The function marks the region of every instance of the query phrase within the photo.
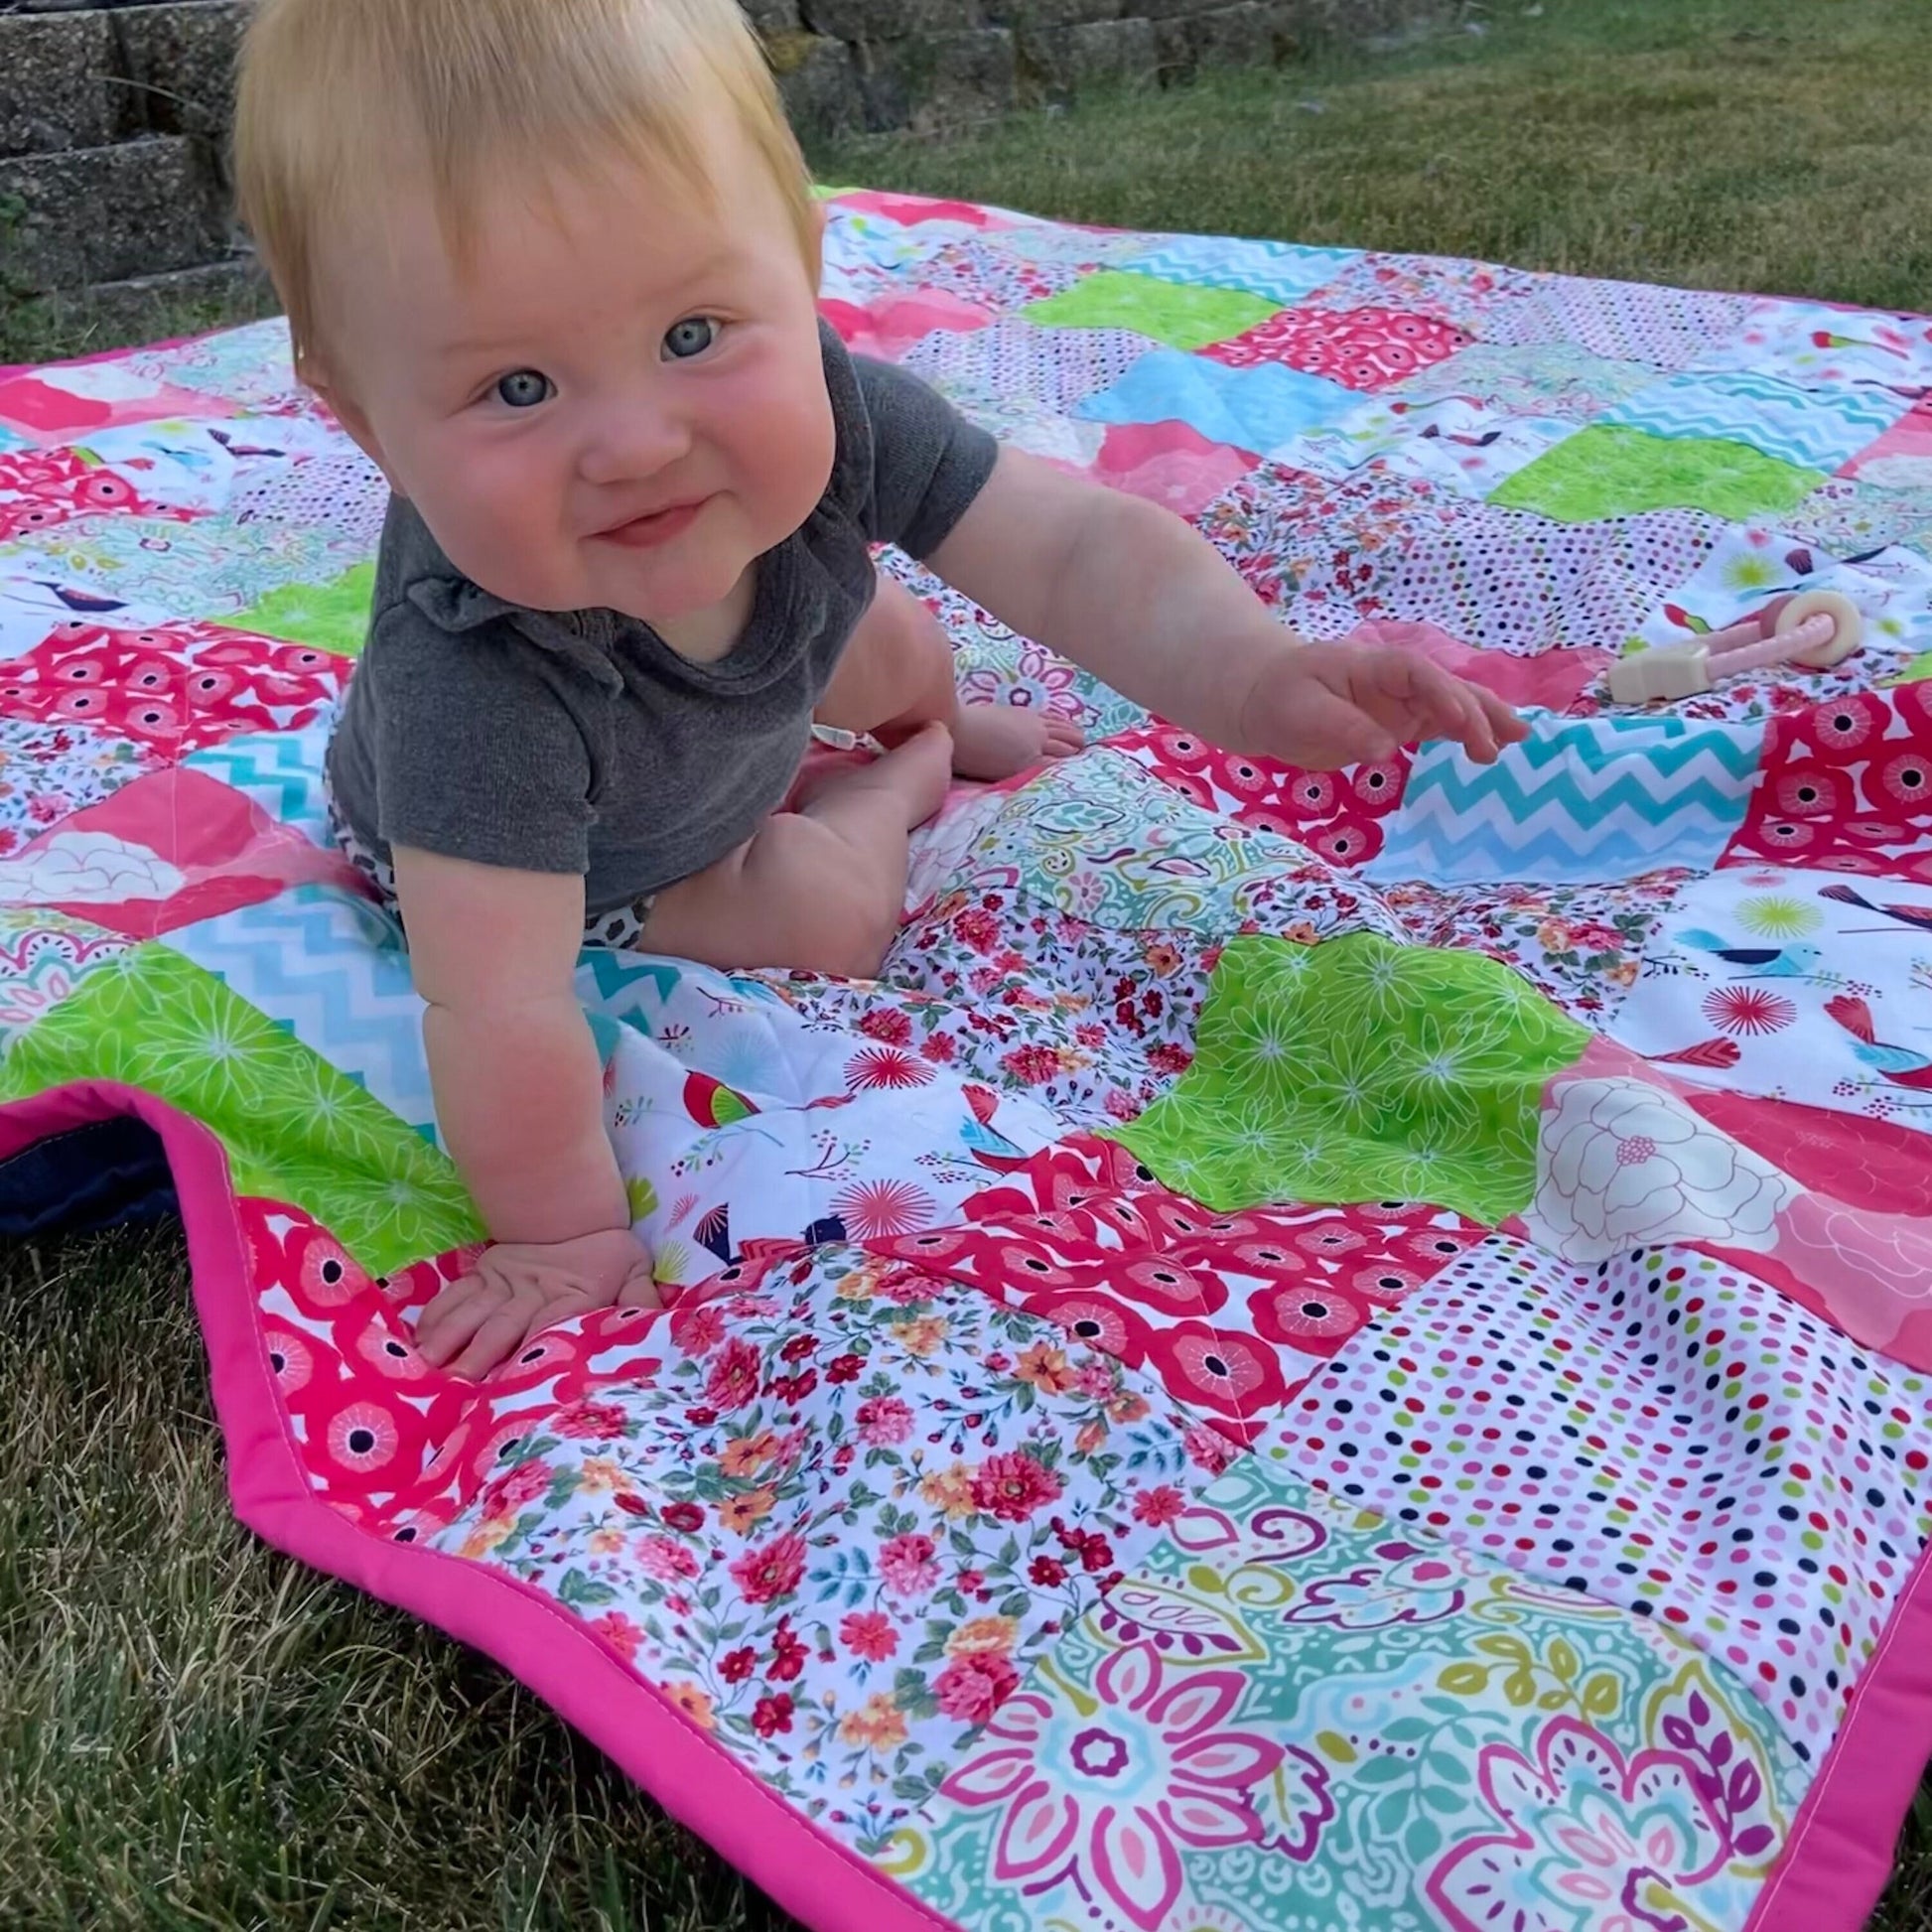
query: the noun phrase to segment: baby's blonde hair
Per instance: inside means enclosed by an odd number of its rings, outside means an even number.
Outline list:
[[[709,116],[735,114],[786,199],[808,270],[817,285],[819,232],[807,172],[759,45],[735,0],[262,0],[246,35],[238,78],[234,155],[238,207],[286,308],[299,359],[313,355],[321,337],[317,237],[334,224],[379,211],[401,169],[426,172],[446,237],[460,262],[474,243],[477,205],[483,188],[513,169],[538,190],[553,175],[625,160],[659,171],[711,201],[700,130]]]

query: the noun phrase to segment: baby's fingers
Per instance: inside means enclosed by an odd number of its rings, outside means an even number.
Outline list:
[[[555,1317],[542,1297],[530,1288],[520,1287],[507,1293],[483,1315],[463,1351],[449,1366],[453,1374],[470,1379],[480,1379],[520,1348],[528,1338]]]
[[[1485,764],[1495,762],[1504,747],[1522,742],[1530,736],[1530,726],[1508,705],[1491,691],[1464,681],[1458,686],[1462,718],[1459,728],[1447,731],[1442,735],[1457,738],[1472,760]]]
[[[1478,689],[1430,662],[1412,667],[1411,701],[1421,720],[1421,738],[1449,740],[1460,744],[1469,757],[1481,763],[1494,762],[1499,747],[1491,721]]]
[[[1077,722],[1054,715],[1047,719],[1043,752],[1047,759],[1063,759],[1074,755],[1084,749],[1086,742],[1085,732]]]
[[[1455,725],[1445,735],[1454,737],[1460,742],[1467,756],[1479,763],[1493,763],[1498,756],[1500,748],[1492,722],[1477,690],[1469,684],[1459,684],[1455,694],[1457,717]]]
[[[587,1282],[568,1281],[538,1294],[520,1336],[503,1353],[521,1350],[545,1330],[561,1322],[617,1306],[656,1309],[662,1306],[649,1259],[641,1255],[621,1283],[609,1287]]]
[[[521,1350],[547,1329],[561,1322],[588,1314],[613,1305],[613,1299],[574,1286],[538,1298],[533,1305],[518,1310],[524,1318],[521,1330],[504,1350],[505,1354]]]
[[[501,1286],[473,1273],[444,1288],[425,1309],[415,1330],[415,1344],[424,1361],[433,1367],[443,1366],[466,1345],[505,1294]]]
[[[617,1306],[654,1310],[663,1308],[662,1297],[654,1275],[653,1264],[646,1257],[632,1268],[617,1298]]]
[[[1446,707],[1451,707],[1436,735],[1459,741],[1469,757],[1480,763],[1493,763],[1504,747],[1523,742],[1530,734],[1530,727],[1511,706],[1484,686],[1444,673]]]
[[[1522,743],[1530,736],[1531,726],[1515,709],[1494,693],[1480,686],[1471,685],[1499,746]]]

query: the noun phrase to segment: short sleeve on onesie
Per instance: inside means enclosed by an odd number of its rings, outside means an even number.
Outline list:
[[[854,355],[852,362],[872,443],[870,489],[861,517],[873,542],[893,542],[915,558],[924,559],[942,543],[986,483],[999,454],[996,438],[966,418],[918,376],[894,365]]]
[[[579,674],[523,641],[507,624],[490,622],[455,635],[439,628],[406,601],[387,612],[372,635],[355,676],[371,683],[377,829],[381,841],[474,862],[542,872],[583,873],[589,868],[596,771],[603,762],[586,736],[596,730],[597,709],[572,702],[557,682]]]

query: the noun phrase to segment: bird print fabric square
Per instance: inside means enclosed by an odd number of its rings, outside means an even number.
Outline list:
[[[1832,873],[1753,867],[1723,870],[1688,886],[1656,930],[1639,978],[1610,1030],[1613,1038],[1685,1079],[1932,1130],[1932,889],[1886,880],[1855,880]]]

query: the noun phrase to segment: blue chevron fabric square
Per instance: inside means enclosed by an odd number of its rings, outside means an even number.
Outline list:
[[[1532,720],[1532,737],[1485,768],[1450,744],[1428,745],[1415,759],[1400,809],[1386,823],[1383,850],[1363,872],[1379,882],[1423,879],[1446,884],[1527,881],[1551,884],[1588,884],[1635,878],[1662,868],[1712,869],[1742,822],[1759,767],[1765,729],[1762,723],[1737,724],[1680,719],[1563,719],[1548,715]]]
[[[1077,405],[1074,416],[1117,425],[1181,421],[1206,439],[1264,456],[1299,434],[1340,420],[1360,406],[1360,396],[1339,384],[1277,362],[1238,368],[1182,350],[1163,349],[1144,355],[1120,380]]]
[[[1305,299],[1362,257],[1359,250],[1290,244],[1247,239],[1181,235],[1165,237],[1149,250],[1123,258],[1114,265],[1137,273],[1201,286],[1246,290],[1286,306]]]
[[[398,922],[373,902],[335,886],[305,883],[271,899],[170,932],[161,941],[215,976],[386,1106],[428,1140],[436,1140],[435,1115],[420,1033],[424,1003],[415,992]]]
[[[322,779],[325,752],[334,723],[333,712],[300,731],[246,733],[198,750],[181,761],[186,768],[202,771],[243,793],[273,818],[303,832],[324,848],[332,843],[327,802]]]
[[[1905,395],[1867,383],[1809,387],[1757,371],[1669,374],[1617,403],[1598,420],[1666,437],[1738,442],[1797,467],[1834,471],[1893,426],[1911,406]]]

